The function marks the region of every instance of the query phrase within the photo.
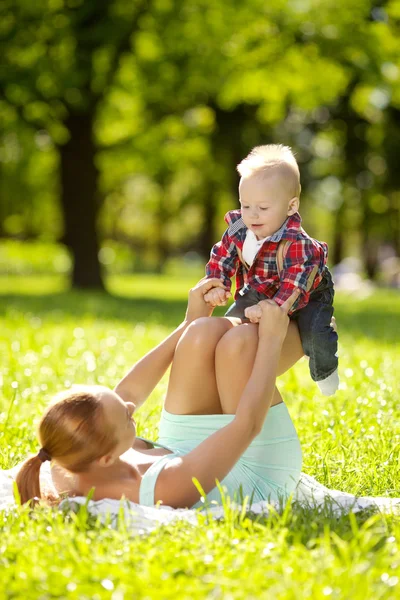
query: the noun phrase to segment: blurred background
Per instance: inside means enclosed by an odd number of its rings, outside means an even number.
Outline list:
[[[224,231],[223,213],[238,206],[236,164],[257,144],[277,142],[293,146],[300,166],[302,182],[301,212],[305,229],[312,236],[328,242],[338,285],[357,286],[368,280],[384,286],[400,287],[400,1],[356,0],[223,0],[2,0],[0,14],[0,285],[5,289],[10,278],[20,278],[21,291],[28,276],[52,277],[59,287],[108,288],[112,277],[137,273],[201,273],[212,246]]]

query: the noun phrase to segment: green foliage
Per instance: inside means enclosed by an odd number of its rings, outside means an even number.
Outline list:
[[[261,519],[235,511],[226,499],[226,519],[218,523],[206,519],[197,527],[182,523],[161,528],[145,536],[132,535],[121,520],[116,527],[90,517],[86,510],[66,514],[44,507],[32,513],[25,507],[0,514],[0,595],[5,598],[63,597],[68,598],[220,598],[274,597],[281,600],[307,598],[393,599],[399,594],[400,530],[398,518],[366,514],[335,517],[327,506],[320,514],[297,506]],[[8,276],[8,289],[0,303],[0,352],[3,359],[0,386],[0,468],[9,468],[38,447],[34,434],[34,423],[53,394],[73,382],[99,383],[113,387],[129,366],[162,339],[182,319],[187,290],[197,278],[142,276],[112,277],[108,283],[111,294],[68,292],[41,278],[24,278],[24,296],[19,293],[20,278]],[[304,454],[304,470],[329,486],[356,494],[400,496],[398,450],[400,441],[399,418],[399,362],[397,324],[400,317],[399,294],[388,290],[375,292],[367,298],[337,293],[336,314],[340,330],[341,390],[332,398],[322,398],[311,381],[305,360],[280,379],[280,388],[299,432]],[[157,435],[157,423],[167,383],[166,377],[138,414],[139,435],[151,438]],[[6,281],[3,275],[0,285],[3,295]]]
[[[302,209],[309,231],[331,243],[334,260],[358,253],[366,262],[369,276],[375,274],[379,245],[388,244],[399,254],[398,140],[400,135],[399,18],[398,1],[376,2],[353,0],[347,4],[321,0],[222,2],[159,0],[147,3],[116,0],[110,2],[45,0],[35,3],[8,0],[1,5],[0,49],[5,67],[0,70],[0,157],[0,235],[60,239],[64,232],[59,205],[59,153],[72,133],[67,121],[72,114],[89,114],[97,147],[96,164],[100,174],[97,197],[103,207],[97,224],[102,237],[125,243],[163,268],[165,256],[193,249],[206,254],[211,238],[215,241],[223,228],[222,213],[237,203],[235,164],[253,145],[271,141],[290,143],[296,150],[302,173],[303,191]]]
[[[12,240],[9,240],[0,242],[0,274],[4,275],[8,274],[13,275],[45,274],[64,273],[68,272],[71,266],[71,261],[67,252],[63,246],[44,242],[28,243],[23,243]]]
[[[69,253],[64,245],[38,241],[28,242],[7,239],[0,241],[0,275],[19,275],[22,282],[24,276],[31,275],[52,277],[53,275],[68,276],[72,265],[72,261]],[[128,246],[112,240],[105,240],[103,246],[99,252],[99,259],[106,274],[118,274],[138,272],[143,273],[153,273],[155,261],[151,254],[147,258],[139,247],[133,250]],[[194,253],[183,257],[171,258],[166,265],[165,274],[173,277],[184,271],[187,277],[191,275],[200,278],[204,273],[204,262]],[[15,276],[10,281],[10,289],[15,289]],[[7,287],[7,282],[4,278],[2,285]],[[32,288],[32,277],[30,283],[30,291]]]

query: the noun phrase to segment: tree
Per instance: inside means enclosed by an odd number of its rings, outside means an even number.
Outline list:
[[[33,6],[25,0],[8,1],[1,23],[6,70],[0,72],[4,90],[2,102],[17,118],[48,131],[58,150],[60,162],[60,192],[65,224],[65,239],[76,257],[73,280],[76,285],[102,285],[97,258],[97,222],[100,216],[103,234],[128,238],[136,248],[151,248],[161,269],[167,256],[190,243],[204,254],[223,226],[221,211],[237,201],[235,165],[253,145],[267,141],[290,143],[298,152],[304,191],[304,208],[310,220],[322,218],[332,242],[332,255],[339,261],[348,250],[347,241],[361,221],[369,274],[377,271],[372,249],[388,232],[398,248],[399,203],[396,193],[397,180],[389,171],[395,160],[398,144],[399,77],[396,62],[399,54],[398,1],[378,2],[355,0],[341,6],[332,0],[289,3],[283,0],[213,3],[203,0],[114,1],[70,0],[57,3],[44,0]]]
[[[71,250],[74,260],[72,283],[78,287],[103,287],[98,257],[97,217],[101,202],[98,191],[98,170],[95,163],[94,125],[99,104],[111,87],[121,56],[131,49],[130,41],[147,3],[113,2],[106,0],[73,0],[63,3],[56,3],[45,0],[33,4],[23,0],[11,1],[3,7],[3,34],[0,48],[6,67],[1,71],[0,80],[4,92],[2,98],[27,123],[48,129],[59,151],[60,157],[61,204],[64,217],[64,241]]]

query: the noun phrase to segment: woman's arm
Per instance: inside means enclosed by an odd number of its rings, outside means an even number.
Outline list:
[[[280,307],[273,301],[262,301],[263,314],[259,327],[259,342],[254,365],[250,378],[240,399],[235,417],[230,424],[214,433],[191,452],[168,463],[158,478],[155,491],[155,500],[174,507],[190,507],[199,499],[200,495],[192,481],[194,477],[199,481],[206,494],[216,486],[216,480],[222,481],[233,467],[240,457],[260,431],[272,401],[279,359],[289,320],[287,316],[288,310],[297,297],[297,293]]]
[[[136,363],[117,385],[114,389],[124,401],[134,403],[137,409],[148,397],[162,377],[172,361],[177,344],[184,331],[195,319],[206,316],[211,316],[213,309],[204,300],[204,294],[214,287],[224,287],[222,282],[217,279],[207,279],[203,278],[195,287],[190,290],[189,294],[187,311],[184,320],[173,333]]]

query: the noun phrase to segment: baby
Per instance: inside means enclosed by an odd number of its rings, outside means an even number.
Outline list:
[[[261,309],[257,302],[270,297],[280,305],[298,288],[300,294],[289,314],[297,322],[305,354],[310,358],[310,372],[323,394],[329,396],[337,390],[339,383],[337,349],[337,334],[331,325],[334,293],[332,278],[326,265],[328,246],[312,238],[303,230],[299,213],[299,198],[301,189],[299,168],[290,147],[280,145],[256,146],[237,167],[240,176],[239,191],[241,209],[228,212],[225,217],[228,227],[221,240],[212,248],[210,260],[206,266],[206,276],[219,278],[225,283],[225,289],[215,288],[205,295],[205,300],[212,306],[225,305],[230,295],[231,279],[236,273],[236,288],[235,301],[225,316],[245,318],[256,324],[261,316]]]

